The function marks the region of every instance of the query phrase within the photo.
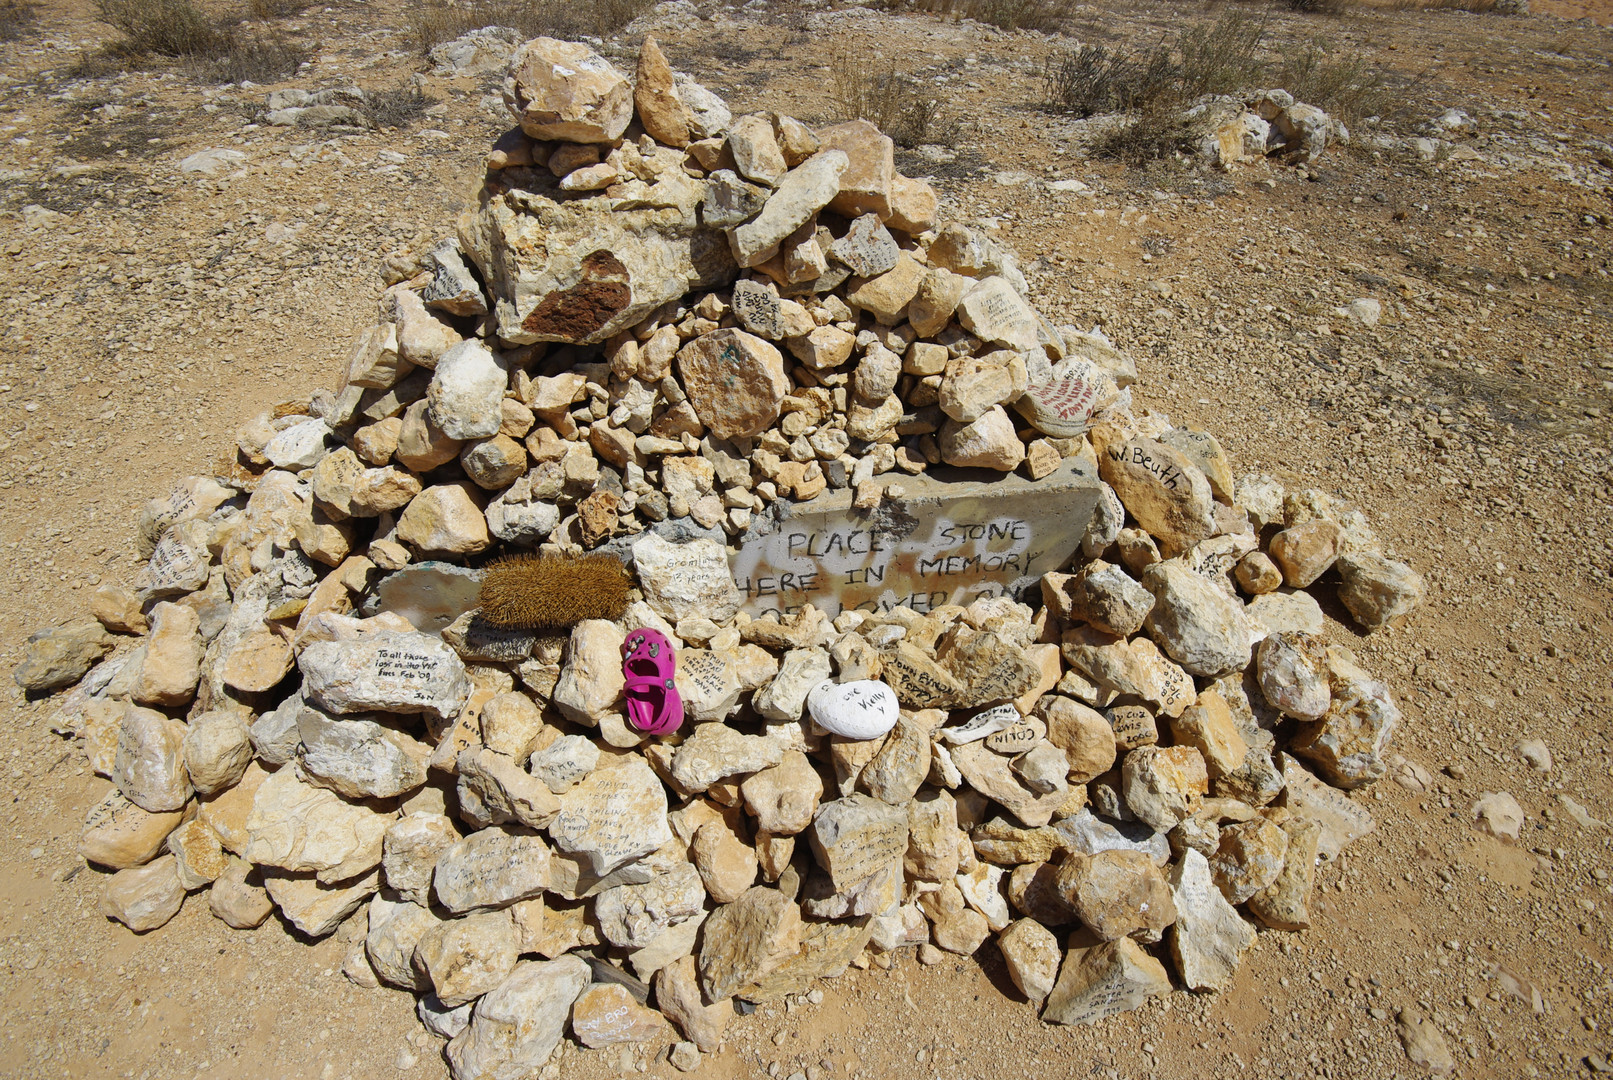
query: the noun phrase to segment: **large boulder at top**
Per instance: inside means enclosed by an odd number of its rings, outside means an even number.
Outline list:
[[[633,200],[600,198],[554,201],[559,186],[546,171],[520,170],[530,188],[484,189],[482,205],[459,220],[460,243],[479,269],[493,299],[500,337],[512,343],[555,342],[594,344],[638,324],[658,307],[698,287],[719,287],[732,281],[738,272],[724,233],[701,226],[697,210],[704,198],[706,181],[690,179],[681,169],[682,154],[645,159],[647,168],[660,170],[654,182],[632,181]]]
[[[620,138],[632,119],[634,108],[633,86],[627,76],[584,44],[540,37],[522,44],[513,55],[503,88],[504,100],[525,133],[537,140],[563,140],[579,143],[610,143]]]

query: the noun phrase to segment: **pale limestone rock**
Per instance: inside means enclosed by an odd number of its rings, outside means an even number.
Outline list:
[[[1225,989],[1230,983],[1243,953],[1254,942],[1256,934],[1215,886],[1208,863],[1200,852],[1189,849],[1171,872],[1171,886],[1177,917],[1171,932],[1171,954],[1184,983],[1189,989],[1200,991]]]
[[[1057,617],[1068,622],[1084,621],[1104,632],[1119,637],[1129,637],[1141,629],[1155,602],[1154,595],[1117,566],[1095,559],[1075,575],[1052,573],[1044,575],[1041,586],[1044,602]]]
[[[682,1033],[704,1053],[715,1053],[720,1046],[723,1030],[734,1012],[731,1002],[724,998],[708,1005],[703,995],[697,973],[697,965],[694,956],[685,956],[660,969],[653,978],[658,1008],[679,1028]]]
[[[503,86],[504,101],[523,131],[535,140],[560,140],[576,143],[610,144],[621,137],[634,114],[634,90],[629,78],[584,44],[539,37],[520,46],[512,57]]]
[[[425,488],[409,502],[398,519],[396,538],[430,556],[461,556],[478,553],[491,545],[487,521],[470,484],[450,483]]]
[[[1307,635],[1275,633],[1261,642],[1256,652],[1257,678],[1267,703],[1279,712],[1306,721],[1318,721],[1326,714],[1331,703],[1331,690],[1324,647],[1320,639]]]
[[[863,769],[859,777],[859,786],[878,799],[896,806],[905,806],[912,800],[930,772],[931,748],[929,726],[912,720],[899,720],[879,750]]]
[[[1494,793],[1487,792],[1473,804],[1471,812],[1476,828],[1503,841],[1518,843],[1525,820],[1524,811],[1515,798],[1508,792]]]
[[[747,810],[757,821],[758,828],[774,835],[792,836],[802,831],[810,824],[823,793],[822,780],[806,755],[796,750],[787,750],[777,764],[754,773],[742,782],[740,789]]]
[[[1190,569],[1182,559],[1169,559],[1148,567],[1141,576],[1141,584],[1154,595],[1155,602],[1145,621],[1149,633],[1160,645],[1163,651],[1192,675],[1213,676],[1248,667],[1253,642],[1257,636],[1237,600],[1225,594],[1204,577]]]
[[[233,787],[241,778],[252,761],[253,751],[245,716],[231,708],[202,712],[191,719],[184,734],[183,754],[187,772],[196,791],[203,795],[211,795]]]
[[[666,789],[642,757],[612,757],[608,760],[602,758],[597,768],[577,786],[560,796],[561,810],[549,827],[550,838],[558,849],[585,859],[596,876],[602,877],[623,864],[661,848],[672,836],[667,820]],[[601,827],[608,822],[612,828]]]
[[[1306,929],[1312,924],[1309,905],[1314,882],[1316,860],[1323,830],[1320,823],[1312,819],[1294,816],[1283,822],[1282,827],[1289,840],[1281,871],[1271,885],[1249,898],[1248,910],[1264,924],[1275,929],[1294,931]]]
[[[1020,918],[998,933],[997,941],[1011,979],[1032,1005],[1039,1008],[1055,984],[1061,956],[1057,937],[1034,918]]]
[[[733,156],[736,170],[741,176],[771,188],[776,186],[787,171],[787,164],[776,137],[772,121],[764,114],[751,114],[732,121],[728,134],[728,147]]]
[[[550,852],[543,838],[520,831],[488,827],[443,848],[437,856],[432,877],[432,891],[442,906],[457,914],[477,908],[503,907],[520,900],[539,895],[548,887]]]
[[[349,803],[332,792],[304,782],[293,768],[284,767],[260,784],[245,823],[248,837],[244,858],[256,864],[277,867],[293,872],[316,872],[321,883],[344,882],[374,867],[381,862],[383,838],[394,816]]]
[[[133,688],[132,699],[140,705],[174,706],[186,704],[195,694],[203,651],[203,643],[199,634],[200,615],[193,607],[160,601],[151,610],[151,630],[147,642],[145,656]]]
[[[568,719],[587,726],[597,725],[601,717],[609,712],[618,711],[623,699],[624,678],[620,648],[626,636],[616,624],[602,620],[592,619],[579,622],[572,630],[565,662],[552,696],[553,705]]]
[[[410,902],[395,902],[379,894],[371,899],[368,909],[368,929],[363,948],[372,970],[379,981],[405,989],[420,991],[431,990],[431,984],[425,973],[415,967],[413,960],[417,947],[426,934],[443,921],[426,907]]]
[[[1183,669],[1162,655],[1157,644],[1143,636],[1126,641],[1089,628],[1079,627],[1063,634],[1061,650],[1064,657],[1075,669],[1115,695],[1132,695],[1151,703],[1167,716],[1177,716],[1196,699],[1193,679]]]
[[[1122,765],[1125,804],[1137,817],[1159,832],[1166,832],[1193,813],[1208,790],[1208,775],[1203,757],[1196,748],[1189,746],[1168,747],[1144,746],[1128,753]]]
[[[1167,557],[1184,552],[1214,532],[1213,497],[1208,480],[1195,464],[1177,450],[1154,440],[1138,438],[1098,446],[1099,473],[1102,480],[1111,486],[1132,517],[1160,543]]]
[[[821,153],[837,151],[846,155],[849,164],[838,180],[838,190],[829,206],[837,213],[849,219],[871,212],[884,221],[892,215],[890,201],[894,180],[894,142],[866,120],[856,120],[823,129],[817,133]]]
[[[461,839],[449,817],[441,813],[416,811],[390,824],[383,838],[383,870],[387,886],[417,905],[429,907],[435,868],[442,855]]]
[[[457,757],[458,787],[462,800],[467,791],[480,803],[486,819],[493,823],[514,822],[532,828],[546,828],[560,811],[560,801],[544,782],[522,769],[513,759],[481,746],[463,750]]]
[[[595,902],[595,916],[602,936],[613,945],[624,948],[642,949],[650,946],[671,929],[703,916],[703,907],[707,892],[697,868],[689,862],[679,862],[667,871],[639,884],[624,884],[601,892]]]
[[[980,742],[972,742],[952,749],[951,753],[954,762],[968,784],[977,791],[1003,806],[1027,826],[1036,827],[1046,825],[1067,797],[1068,787],[1066,783],[1049,792],[1034,791],[1023,784],[1012,772],[1010,759],[990,749]]]
[[[729,234],[735,260],[743,267],[754,267],[774,257],[785,240],[839,194],[842,177],[848,170],[851,161],[843,151],[826,147],[786,174],[755,218],[734,228]]]
[[[124,796],[148,812],[156,813],[181,809],[193,793],[184,758],[185,725],[156,711],[131,705],[125,712],[119,732],[116,755],[112,771],[112,779]]]
[[[153,930],[165,924],[178,912],[183,902],[185,891],[176,874],[176,862],[173,856],[165,855],[146,865],[118,871],[107,880],[98,903],[98,909],[105,917],[115,919],[137,932]]]
[[[701,421],[716,435],[725,439],[759,435],[778,419],[780,403],[790,389],[780,352],[764,339],[737,329],[722,329],[697,337],[677,352],[679,380]]]
[[[262,884],[261,876],[251,864],[233,857],[224,873],[214,881],[208,892],[209,907],[213,915],[234,929],[250,929],[260,925],[273,913],[274,905]]]
[[[1234,497],[1234,484],[1230,464],[1222,447],[1213,434],[1197,429],[1175,428],[1160,435],[1159,441],[1181,452],[1203,472],[1210,485],[1213,496],[1218,500],[1230,505]]]
[[[1236,770],[1242,766],[1250,749],[1238,731],[1225,701],[1213,687],[1201,693],[1193,706],[1184,711],[1180,717],[1172,719],[1169,724],[1174,742],[1179,746],[1191,746],[1199,751],[1204,760],[1208,776],[1214,779]]]
[[[778,672],[770,683],[754,695],[753,704],[757,712],[770,720],[791,721],[800,720],[809,692],[830,678],[832,671],[829,655],[826,650],[819,648],[790,649],[785,656]]]
[[[894,267],[885,273],[869,279],[854,279],[846,294],[846,300],[852,307],[873,315],[882,326],[894,326],[902,321],[926,274],[926,268],[904,252],[898,258]]]
[[[305,706],[298,715],[299,746],[296,758],[306,777],[313,783],[334,791],[348,799],[391,798],[416,789],[425,782],[431,748],[397,729],[360,718],[334,719],[317,709]]]
[[[1437,1076],[1449,1075],[1455,1071],[1456,1063],[1441,1032],[1435,1022],[1410,1009],[1401,1009],[1397,1016],[1396,1029],[1408,1059],[1414,1064]]]
[[[1176,919],[1176,912],[1167,883],[1152,859],[1140,851],[1108,850],[1086,857],[1073,854],[1067,857],[1056,878],[1056,887],[1066,902],[1102,941],[1132,935],[1153,941]]]
[[[707,892],[717,904],[731,903],[754,883],[758,868],[758,860],[754,848],[726,822],[718,820],[705,823],[697,830],[689,847],[689,856],[698,871]]]
[[[1113,766],[1117,753],[1116,731],[1101,714],[1074,699],[1056,695],[1047,695],[1038,700],[1037,713],[1047,725],[1047,741],[1065,753],[1069,782],[1084,783],[1107,771]]]
[[[878,894],[887,880],[899,885],[902,862],[908,846],[908,816],[905,809],[859,793],[822,804],[807,835],[818,863],[827,874],[830,886],[837,895],[854,897],[847,914],[876,914],[885,907],[871,908],[866,901]]]
[[[216,833],[203,821],[193,817],[167,836],[167,849],[176,859],[175,870],[181,885],[189,892],[208,886],[227,869],[230,858],[223,848]]]
[[[1318,843],[1318,853],[1322,858],[1333,859],[1351,843],[1375,829],[1375,822],[1366,808],[1353,801],[1344,793],[1319,780],[1304,769],[1296,759],[1287,754],[1277,754],[1277,762],[1285,786],[1280,802],[1296,816],[1316,821],[1323,828]]]
[[[573,1033],[582,1044],[591,1048],[628,1043],[637,1043],[663,1039],[670,1034],[667,1022],[657,1011],[639,1003],[625,986],[614,983],[595,983],[584,990],[573,1005],[571,1023]]]
[[[1273,822],[1264,818],[1256,818],[1250,821],[1229,825],[1222,829],[1219,847],[1209,860],[1209,867],[1216,885],[1230,904],[1241,904],[1275,882],[1282,868],[1288,845],[1288,835]]]
[[[1039,348],[1039,321],[1035,312],[1006,279],[996,276],[989,276],[975,284],[958,303],[956,315],[962,326],[983,340],[1006,348],[1027,351]]]
[[[646,37],[640,49],[633,93],[637,115],[646,132],[659,143],[682,149],[691,141],[691,113],[678,96],[673,71],[653,37]]]
[[[940,883],[953,879],[959,870],[960,842],[967,845],[967,838],[959,826],[956,799],[947,791],[921,790],[908,806],[909,842],[903,861],[904,874],[915,880]]]
[[[596,767],[600,758],[600,751],[597,745],[585,737],[574,735],[565,735],[556,740],[547,747],[532,754],[529,767],[532,774],[544,782],[551,792],[557,795],[563,795],[585,779]]]
[[[721,906],[707,919],[699,959],[699,976],[706,1000],[717,1001],[731,996],[746,986],[769,974],[800,948],[802,925],[800,910],[794,902],[777,889],[755,885],[732,903]]]
[[[1319,773],[1334,786],[1350,790],[1366,786],[1387,775],[1387,748],[1401,717],[1385,683],[1363,677],[1335,678],[1331,679],[1331,700],[1327,711],[1318,723],[1305,725],[1290,743],[1290,750],[1313,763]]]
[[[117,870],[125,869],[147,863],[162,850],[167,837],[181,822],[184,814],[179,810],[152,813],[144,810],[114,789],[87,812],[80,838],[78,851],[88,861]]]
[[[1318,602],[1305,591],[1287,590],[1255,596],[1247,606],[1245,613],[1254,623],[1265,628],[1268,634],[1278,633],[1320,635],[1324,629],[1325,619]]]
[[[590,969],[584,960],[569,956],[543,962],[528,961],[517,964],[503,983],[477,1002],[470,1024],[452,1039],[445,1051],[455,1080],[511,1080],[532,1075],[542,1067],[562,1038],[574,1002],[590,982]]]
[[[258,790],[270,774],[255,762],[250,762],[234,785],[201,802],[198,815],[219,837],[224,848],[238,856],[242,856],[246,849],[249,837],[246,823]]]
[[[1335,564],[1341,578],[1339,597],[1359,625],[1373,631],[1415,609],[1426,597],[1427,588],[1423,578],[1409,566],[1370,552],[1350,552],[1340,556]]]
[[[1338,523],[1325,519],[1317,519],[1285,529],[1272,538],[1268,548],[1269,555],[1282,571],[1285,583],[1294,588],[1306,588],[1332,566],[1338,554],[1341,532]]]
[[[655,611],[675,624],[685,618],[702,617],[721,625],[729,621],[738,610],[743,598],[734,584],[723,545],[713,540],[699,539],[680,544],[670,542],[656,534],[650,533],[633,544],[634,563],[646,600]]]
[[[446,720],[457,716],[472,689],[463,663],[448,644],[431,635],[384,630],[343,641],[317,641],[305,647],[297,658],[309,699],[337,715],[375,711],[413,714],[422,713]]]
[[[682,743],[673,757],[671,778],[682,790],[692,793],[702,792],[726,778],[755,772],[779,763],[788,746],[783,740],[766,735],[749,736],[725,725],[713,723],[698,725],[693,734]]]
[[[422,935],[415,949],[413,963],[428,979],[439,1000],[450,1006],[463,1004],[498,988],[515,968],[519,953],[519,944],[509,913],[502,911],[476,913],[457,919],[437,923]]]
[[[269,896],[284,917],[305,935],[316,938],[330,934],[370,896],[379,888],[379,871],[329,884],[322,883],[312,874],[294,874],[265,870],[263,874],[265,887]]]
[[[984,863],[978,863],[969,872],[956,874],[954,882],[970,907],[982,915],[993,932],[1002,931],[1010,923],[1010,913],[1002,887],[1005,871],[1000,867]]]
[[[1171,984],[1164,967],[1131,938],[1121,938],[1089,948],[1072,948],[1066,953],[1057,982],[1048,997],[1042,1012],[1043,1020],[1056,1023],[1087,1024],[1137,1008],[1149,998],[1170,993]]]

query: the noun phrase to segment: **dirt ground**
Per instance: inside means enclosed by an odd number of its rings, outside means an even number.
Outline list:
[[[814,122],[832,117],[827,74],[840,51],[936,79],[960,130],[951,148],[904,155],[905,171],[932,177],[951,217],[984,226],[1018,250],[1041,305],[1054,321],[1100,326],[1139,363],[1144,404],[1217,433],[1237,466],[1339,494],[1363,509],[1389,550],[1428,576],[1431,600],[1405,624],[1364,638],[1333,622],[1328,634],[1390,683],[1406,717],[1395,750],[1434,775],[1429,791],[1381,781],[1363,799],[1379,828],[1321,871],[1313,930],[1262,934],[1228,992],[1176,995],[1086,1029],[1045,1026],[1011,986],[995,946],[924,969],[911,956],[822,985],[825,999],[738,1016],[698,1076],[1028,1077],[1413,1077],[1393,1023],[1403,1006],[1434,1017],[1466,1077],[1576,1076],[1613,1068],[1613,740],[1610,576],[1613,571],[1613,283],[1609,283],[1613,180],[1613,39],[1607,3],[1536,0],[1532,17],[1382,10],[1323,19],[1277,16],[1278,43],[1324,34],[1393,75],[1399,111],[1305,171],[1259,166],[1225,174],[1174,162],[1137,170],[1085,157],[1091,127],[1038,109],[1041,63],[1057,40],[933,17],[753,3],[656,30],[670,56],[744,111],[772,107]],[[330,384],[355,330],[373,317],[380,256],[442,236],[475,190],[486,145],[507,125],[492,81],[424,76],[434,107],[407,128],[344,135],[256,124],[270,88],[397,87],[422,70],[401,0],[341,1],[280,21],[280,31],[319,45],[312,67],[276,86],[221,88],[163,68],[82,79],[73,67],[110,34],[79,0],[47,5],[39,34],[0,51],[0,667],[12,668],[32,630],[82,612],[95,583],[134,577],[133,523],[141,503],[233,453],[233,428],[258,409]],[[70,740],[52,732],[52,701],[26,701],[6,679],[0,759],[12,805],[0,843],[0,1074],[15,1077],[421,1078],[447,1075],[438,1042],[417,1024],[410,995],[353,987],[339,971],[348,933],[309,944],[276,920],[242,933],[216,920],[198,895],[163,929],[138,937],[95,911],[103,876],[75,853],[83,813],[107,791]],[[1199,8],[1083,6],[1073,32],[1085,40],[1149,42]],[[658,1048],[583,1052],[572,1046],[559,1059],[563,1076],[676,1075]],[[1362,135],[1407,135],[1451,107],[1467,111],[1475,128],[1432,160],[1366,145]],[[1513,793],[1529,814],[1522,844],[1507,845],[1472,829],[1473,801],[1498,790]],[[179,172],[181,158],[212,147],[243,150],[245,161],[212,177]],[[1522,738],[1543,739],[1555,759],[1549,773],[1532,770],[1515,750]],[[1364,296],[1383,305],[1377,327],[1354,324],[1339,309]],[[1081,194],[1048,188],[1058,178],[1084,181]]]

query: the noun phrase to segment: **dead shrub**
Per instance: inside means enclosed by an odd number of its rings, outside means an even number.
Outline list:
[[[1176,107],[1155,107],[1133,112],[1120,125],[1097,140],[1091,149],[1093,156],[1117,160],[1137,166],[1193,152],[1207,131],[1202,122],[1186,119]]]
[[[278,81],[292,74],[312,56],[312,50],[276,35],[246,35],[232,28],[224,31],[225,45],[213,54],[188,58],[188,66],[193,74],[208,81],[220,83],[238,83],[244,81],[263,83]]]
[[[873,123],[900,145],[910,147],[926,144],[948,144],[957,137],[958,125],[948,116],[940,96],[933,85],[889,67],[882,71],[869,71],[867,63],[842,52],[834,57],[831,64],[833,85],[831,89],[838,120],[862,119]]]
[[[1265,17],[1250,15],[1228,8],[1212,23],[1198,23],[1182,31],[1177,44],[1181,69],[1179,93],[1181,101],[1191,101],[1207,94],[1227,94],[1251,89],[1264,78],[1264,68],[1259,55],[1267,33],[1268,23]]]
[[[0,0],[0,41],[10,42],[18,40],[33,31],[38,20],[37,4],[30,0]]]
[[[221,54],[228,46],[226,33],[189,0],[95,0],[95,9],[100,20],[112,26],[124,35],[124,40],[115,46],[125,53],[135,55],[154,54],[165,57],[182,58]]]
[[[405,85],[382,91],[371,91],[367,97],[362,110],[376,128],[405,128],[419,120],[430,106],[437,104],[436,100],[423,94],[418,87]]]
[[[310,0],[247,0],[246,11],[251,18],[262,20],[281,18],[297,15],[311,6]]]
[[[1361,55],[1342,56],[1332,51],[1323,39],[1315,39],[1297,51],[1291,53],[1278,70],[1274,83],[1289,91],[1297,100],[1320,107],[1327,113],[1349,120],[1381,114],[1394,105],[1394,95],[1384,72]]]
[[[1028,30],[1052,33],[1062,28],[1072,16],[1076,4],[1071,0],[962,0],[951,9],[951,13],[1006,30]]]
[[[652,6],[655,0],[420,0],[410,8],[410,24],[416,47],[423,55],[434,46],[485,26],[504,26],[516,29],[528,38],[538,36],[573,37],[584,35],[603,37],[615,33]]]
[[[1044,88],[1048,104],[1057,110],[1081,117],[1140,109],[1174,99],[1179,72],[1168,47],[1161,46],[1139,57],[1122,50],[1099,45],[1085,45],[1051,56],[1044,70]]]

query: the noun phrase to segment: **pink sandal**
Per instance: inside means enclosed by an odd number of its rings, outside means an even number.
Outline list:
[[[634,728],[652,734],[666,734],[677,730],[684,720],[684,706],[675,684],[676,659],[673,647],[666,637],[654,629],[642,628],[629,633],[622,647],[624,682],[628,719]]]

